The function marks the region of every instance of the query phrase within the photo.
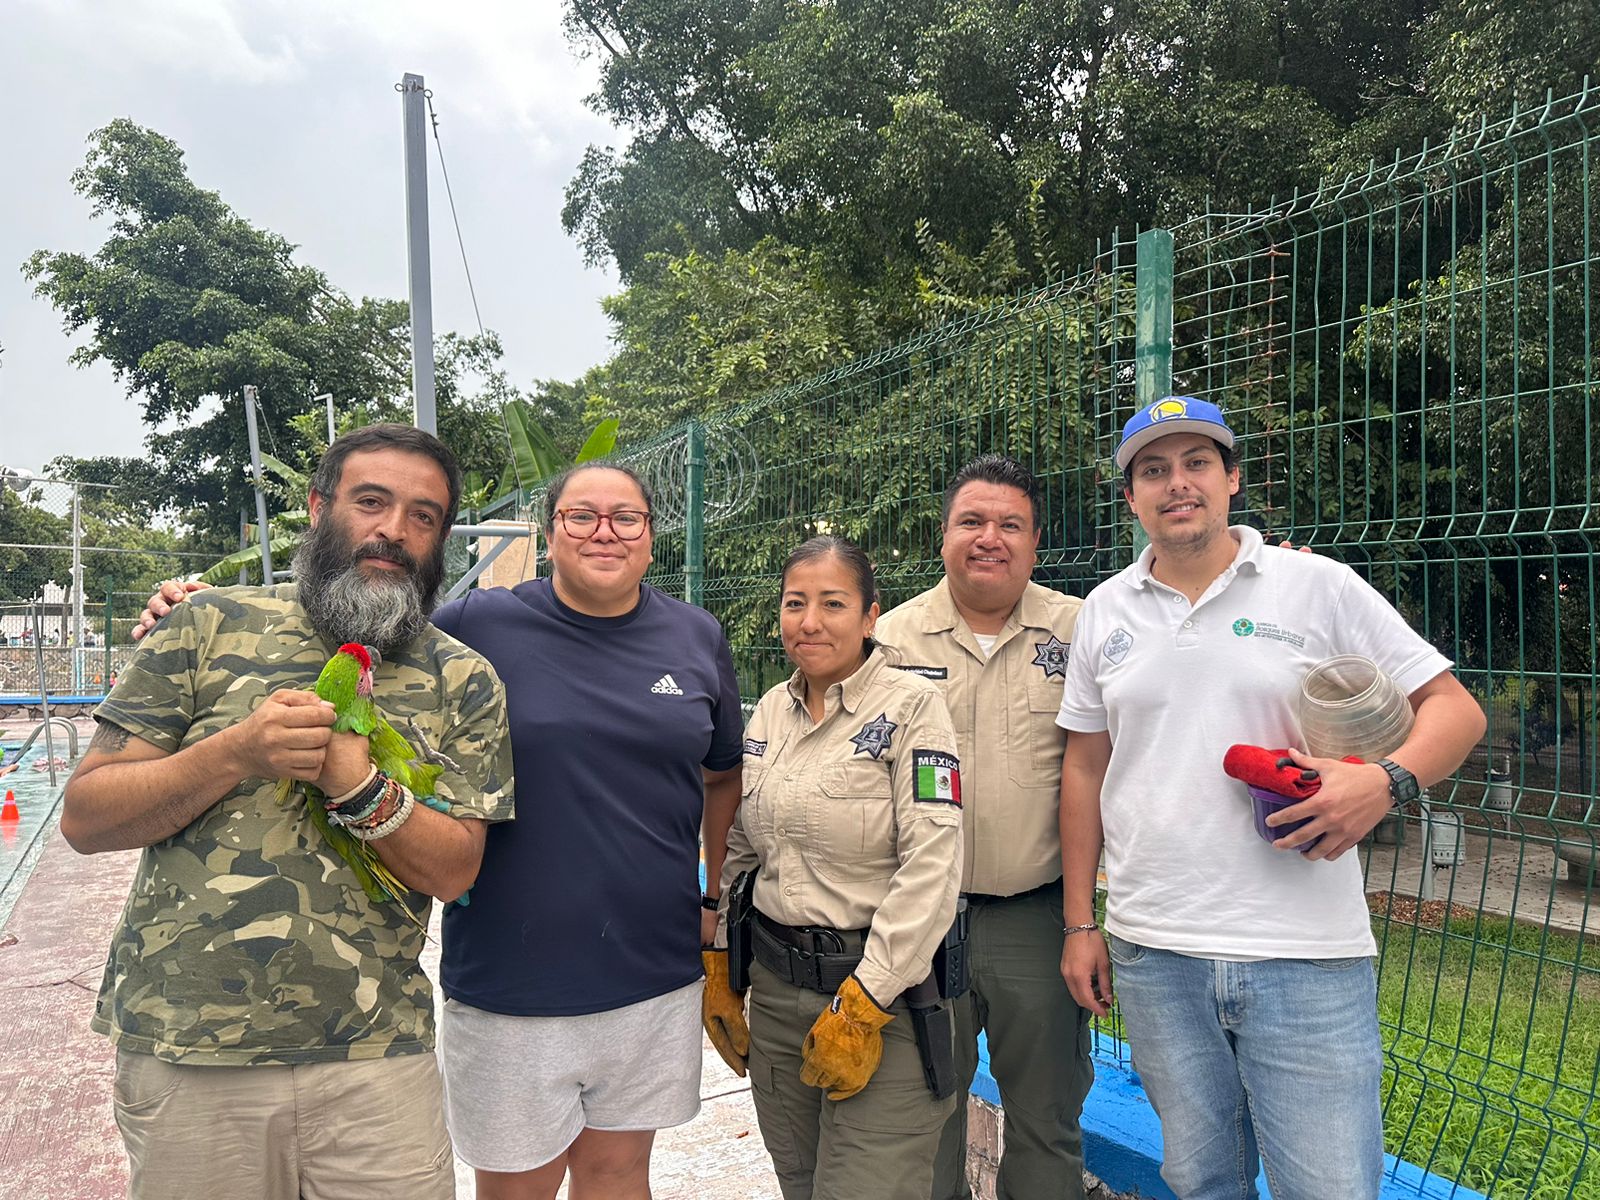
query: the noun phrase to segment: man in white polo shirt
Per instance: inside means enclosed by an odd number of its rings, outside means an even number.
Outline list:
[[[1126,425],[1116,457],[1129,505],[1151,541],[1136,563],[1092,591],[1078,617],[1058,723],[1070,731],[1063,764],[1061,810],[1066,938],[1061,970],[1080,1005],[1104,1015],[1112,1000],[1112,965],[1135,1066],[1162,1121],[1165,1178],[1181,1200],[1251,1200],[1261,1158],[1276,1200],[1359,1200],[1377,1195],[1382,1168],[1381,1058],[1371,957],[1375,952],[1358,857],[1347,852],[1392,808],[1455,770],[1484,731],[1484,715],[1439,654],[1351,569],[1323,556],[1267,553],[1256,530],[1228,524],[1229,503],[1240,485],[1232,432],[1215,404],[1171,396],[1137,413]],[[1321,773],[1321,790],[1269,823],[1309,822],[1271,845],[1257,836],[1245,787],[1223,774],[1223,754],[1235,742],[1276,748],[1303,744],[1295,708],[1299,684],[1312,665],[1341,652],[1364,654],[1407,692],[1417,719],[1406,742],[1380,763],[1353,764],[1294,753],[1296,763]],[[1101,844],[1105,850],[1108,949],[1095,927],[1094,898]]]

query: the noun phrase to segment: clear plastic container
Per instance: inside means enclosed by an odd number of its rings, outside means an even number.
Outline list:
[[[1300,719],[1307,750],[1314,756],[1337,758],[1355,756],[1372,763],[1397,749],[1410,733],[1414,716],[1408,697],[1373,661],[1358,655],[1340,655],[1313,666],[1302,682],[1299,704]]]

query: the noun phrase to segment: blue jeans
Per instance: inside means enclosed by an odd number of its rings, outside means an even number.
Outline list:
[[[1134,1067],[1161,1121],[1164,1148],[1162,1176],[1181,1200],[1255,1200],[1260,1159],[1274,1200],[1376,1200],[1384,1162],[1380,1092],[1382,1057],[1377,1020],[1375,979],[1371,959],[1226,961],[1189,957],[1111,937],[1114,985],[1130,1040]]]

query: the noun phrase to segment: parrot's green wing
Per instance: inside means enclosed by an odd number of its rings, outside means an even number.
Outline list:
[[[378,717],[369,741],[371,757],[378,769],[405,786],[419,799],[433,796],[437,779],[443,772],[443,765],[424,761],[408,740],[391,726],[384,718]]]

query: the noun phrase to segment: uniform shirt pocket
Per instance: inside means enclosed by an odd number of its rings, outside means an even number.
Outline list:
[[[810,826],[818,855],[817,870],[829,878],[840,878],[833,868],[840,864],[858,867],[883,863],[889,871],[898,861],[895,854],[896,831],[888,761],[861,761],[832,764],[822,771],[819,788],[813,799]],[[848,872],[849,878],[860,878],[859,871]]]
[[[762,795],[762,786],[769,769],[767,765],[746,755],[743,762],[740,820],[747,833],[767,833],[771,824],[770,804],[765,802]]]
[[[1055,723],[1060,710],[1063,688],[1060,680],[1050,680],[1027,684],[1025,712],[1018,703],[1011,710],[1026,725],[1025,729],[1012,731],[1011,778],[1019,785],[1035,787],[1058,784],[1066,741],[1066,731]]]

